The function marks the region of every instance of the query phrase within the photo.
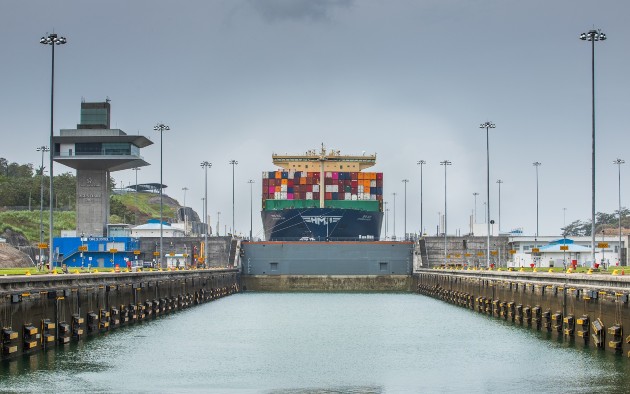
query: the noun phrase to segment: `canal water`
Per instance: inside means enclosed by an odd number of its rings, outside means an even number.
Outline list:
[[[546,335],[423,296],[411,294],[392,294],[246,293],[232,296],[134,326],[122,328],[68,347],[0,364],[0,392],[122,392],[315,393],[378,393],[459,392],[472,393],[539,392],[606,393],[629,392],[630,360],[556,340],[545,339]]]

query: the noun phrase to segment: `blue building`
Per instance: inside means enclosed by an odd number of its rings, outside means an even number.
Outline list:
[[[143,261],[139,260],[139,239],[130,237],[70,237],[54,238],[54,244],[56,265],[60,266],[64,264],[69,267],[88,267],[88,265],[93,268],[114,268],[117,264],[122,268],[126,267],[128,259],[134,266]]]

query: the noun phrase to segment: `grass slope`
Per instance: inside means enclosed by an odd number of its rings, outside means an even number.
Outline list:
[[[127,223],[134,224],[135,220],[134,215],[138,213],[138,223],[145,223],[149,218],[160,218],[159,195],[148,193],[138,193],[136,198],[136,192],[123,195],[114,195],[112,198],[121,202],[132,213],[128,216],[110,215],[109,223]],[[30,241],[34,243],[39,242],[40,217],[40,211],[5,211],[0,213],[0,233],[9,228],[16,232],[22,233]],[[72,211],[53,212],[54,237],[60,236],[61,230],[74,230],[76,226],[76,213]],[[165,195],[163,201],[163,216],[166,220],[174,218],[176,209],[179,205],[177,201]],[[45,211],[43,217],[44,241],[48,243],[49,212]]]

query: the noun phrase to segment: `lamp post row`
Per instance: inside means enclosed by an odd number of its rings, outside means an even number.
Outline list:
[[[54,186],[53,182],[54,176],[53,168],[54,146],[53,142],[54,128],[54,82],[55,60],[55,46],[67,44],[67,38],[52,33],[40,38],[40,44],[51,46],[51,98],[49,152],[50,181],[49,190],[50,195],[49,202],[49,255],[50,269],[53,270],[53,204]],[[596,165],[595,154],[596,143],[595,112],[595,42],[607,40],[607,36],[599,29],[592,29],[585,33],[581,33],[579,37],[582,41],[591,41],[591,58],[592,70],[591,77],[592,99],[592,171],[591,176],[592,180],[591,229],[591,245],[592,261],[595,262],[595,169]],[[160,259],[162,264],[163,238],[163,188],[162,184],[163,168],[162,161],[163,157],[162,138],[163,131],[169,131],[169,127],[163,124],[159,124],[154,127],[154,131],[160,131]],[[496,128],[492,122],[481,123],[480,128],[486,129],[487,164],[487,215],[488,219],[487,263],[489,267],[490,208],[489,187],[489,128]],[[43,241],[43,187],[40,189],[40,241]],[[229,164],[233,165],[233,183],[232,210],[233,216],[232,230],[235,234],[234,209],[234,167],[239,163],[235,160],[230,160]],[[421,168],[421,234],[424,229],[422,214],[422,166],[427,163],[423,160],[417,161]],[[46,151],[44,145],[36,150],[42,152],[42,182],[43,180],[43,155]],[[402,180],[405,184],[405,234],[406,232],[406,184],[409,180]],[[538,236],[538,184],[537,187],[537,229],[536,233]],[[613,163],[618,165],[620,174],[620,166],[624,160],[618,159]],[[539,164],[534,163],[537,172]],[[475,212],[476,210],[476,192],[475,197]],[[394,194],[394,207],[395,205],[395,192]],[[251,223],[250,225],[250,238],[251,234]],[[621,228],[618,229],[621,235]]]

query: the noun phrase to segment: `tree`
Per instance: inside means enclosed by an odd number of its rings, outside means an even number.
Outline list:
[[[8,167],[9,165],[8,160],[4,158],[0,158],[0,175],[7,176],[8,178]]]
[[[588,222],[582,222],[581,220],[577,220],[560,229],[567,236],[587,236],[591,234],[591,225],[590,221]]]
[[[120,200],[113,198],[113,194],[110,199],[110,215],[116,215],[122,219],[135,217],[133,211],[129,210],[127,206],[123,204]]]

